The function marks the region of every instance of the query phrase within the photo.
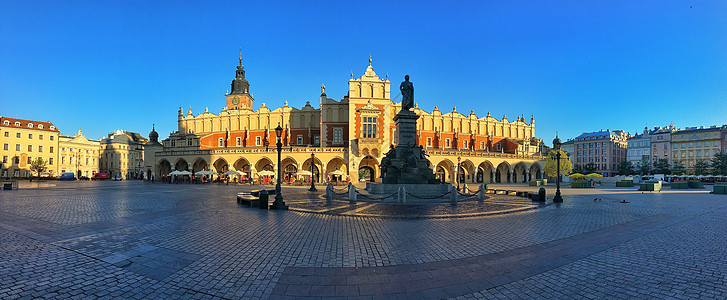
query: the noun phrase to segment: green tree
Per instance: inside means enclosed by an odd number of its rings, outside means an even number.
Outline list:
[[[685,174],[685,170],[684,166],[682,162],[676,162],[675,161],[674,166],[672,169],[672,174],[677,175],[683,175]]]
[[[640,163],[639,168],[639,173],[642,175],[646,175],[650,174],[651,168],[650,170],[650,165],[647,158],[643,158]]]
[[[619,164],[618,169],[618,171],[620,175],[630,175],[634,174],[634,167],[632,162],[625,160],[624,160]]]
[[[546,159],[545,170],[546,175],[550,177],[557,177],[557,167],[556,160],[555,156],[557,152],[553,149],[551,149]],[[560,150],[561,155],[560,162],[560,171],[561,175],[567,175],[571,174],[572,170],[572,165],[569,157],[564,150]]]
[[[716,153],[711,160],[712,174],[717,175],[727,175],[727,153]]]
[[[597,166],[595,163],[591,162],[590,162],[584,166],[583,170],[585,174],[588,174],[593,173],[597,170]]]
[[[694,169],[695,175],[704,175],[708,174],[709,166],[708,162],[707,162],[704,160],[698,160],[695,162]]]
[[[47,166],[47,162],[44,161],[42,157],[37,157],[35,160],[31,161],[31,165],[30,167],[31,171],[35,171],[39,178],[40,177],[40,173],[45,171]]]
[[[671,174],[669,167],[668,159],[659,159],[655,161],[654,162],[654,173],[659,174]]]

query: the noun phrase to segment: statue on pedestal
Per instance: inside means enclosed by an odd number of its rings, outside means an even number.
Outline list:
[[[400,90],[402,94],[402,110],[407,110],[413,107],[413,102],[414,104],[413,97],[414,90],[413,87],[413,83],[409,81],[409,75],[405,75],[405,81],[400,84]]]

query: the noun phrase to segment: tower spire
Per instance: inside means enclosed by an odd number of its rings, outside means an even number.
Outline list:
[[[243,65],[241,63],[242,59],[241,46],[239,49],[239,65]]]

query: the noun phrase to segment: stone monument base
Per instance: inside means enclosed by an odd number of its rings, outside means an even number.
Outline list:
[[[399,191],[399,187],[404,187],[407,193],[423,197],[432,197],[444,194],[450,191],[451,184],[444,183],[442,184],[392,184],[368,182],[367,181],[365,190],[369,193],[375,195],[389,195]]]

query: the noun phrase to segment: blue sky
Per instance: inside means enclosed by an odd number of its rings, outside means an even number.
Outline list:
[[[364,72],[371,54],[376,72],[382,77],[388,73],[395,86],[409,73],[416,89],[415,101],[428,112],[436,105],[446,113],[455,105],[460,112],[485,116],[489,110],[496,118],[536,115],[536,135],[550,144],[557,130],[563,140],[587,131],[623,129],[633,133],[642,128],[673,123],[678,127],[723,124],[727,121],[727,1],[484,1],[398,2],[308,1],[280,2],[260,1],[0,1],[0,115],[52,122],[66,134],[73,134],[80,128],[94,140],[118,128],[148,134],[153,122],[163,139],[176,128],[177,107],[191,108],[196,115],[207,107],[217,114],[225,103],[224,94],[233,78],[240,46],[256,108],[262,103],[274,109],[286,101],[297,108],[310,101],[317,106],[321,83],[327,86],[327,96],[339,99],[345,95],[351,71],[357,78]]]

